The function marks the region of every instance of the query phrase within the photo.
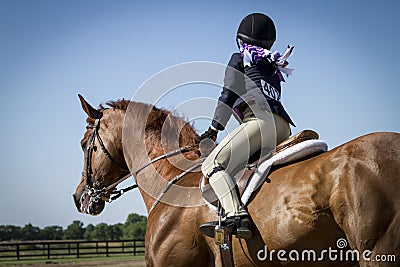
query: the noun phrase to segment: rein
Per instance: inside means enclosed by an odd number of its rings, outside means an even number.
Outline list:
[[[123,166],[116,161],[111,155],[105,146],[99,134],[100,122],[104,111],[99,111],[99,114],[93,126],[87,126],[92,129],[92,131],[87,148],[86,169],[86,173],[82,173],[86,178],[86,186],[92,202],[97,202],[101,199],[110,203],[120,197],[125,193],[139,187],[135,184],[119,190],[115,187],[131,176],[133,177],[143,170],[147,167],[160,160],[175,156],[176,155],[190,151],[190,148],[194,147],[196,144],[189,145],[175,150],[157,157],[153,159],[134,171],[129,173],[107,187],[103,186],[102,181],[97,181],[93,183],[93,176],[92,164],[91,164],[93,152],[96,148],[94,144],[96,137],[103,152],[115,165],[124,170],[129,171],[128,167],[125,165]],[[162,197],[168,190],[173,183],[175,183],[188,173],[202,165],[198,163],[171,180],[153,205],[149,212],[160,202]],[[111,194],[109,198],[105,197],[107,193]],[[95,188],[100,186],[100,189]]]
[[[151,207],[149,211],[149,215],[152,211],[159,203],[171,186],[180,180],[182,177],[198,168],[202,165],[202,162],[199,162],[194,165],[180,174],[170,181],[169,181],[167,185],[156,200]]]

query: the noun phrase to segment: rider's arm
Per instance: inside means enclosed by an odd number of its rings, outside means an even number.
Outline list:
[[[223,130],[232,114],[232,108],[235,102],[245,89],[244,76],[243,60],[240,53],[234,53],[231,58],[225,71],[224,86],[219,99],[217,106],[215,110],[214,117],[212,123],[212,127],[217,130]]]

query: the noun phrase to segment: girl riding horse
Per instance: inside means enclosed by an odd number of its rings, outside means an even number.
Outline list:
[[[235,183],[232,178],[236,168],[244,167],[250,157],[260,151],[264,154],[271,152],[278,143],[288,138],[291,132],[289,124],[294,125],[281,103],[281,83],[283,79],[281,71],[290,75],[290,70],[285,68],[288,64],[286,60],[294,47],[290,47],[282,57],[278,52],[271,53],[270,50],[276,38],[276,30],[273,22],[268,16],[258,13],[254,13],[247,16],[242,20],[238,29],[236,38],[240,52],[232,55],[225,73],[224,86],[217,105],[212,123],[208,130],[200,136],[200,141],[207,138],[216,140],[218,132],[224,130],[225,126],[234,110],[241,124],[225,138],[221,142],[206,159],[202,167],[203,175],[207,177],[225,212],[222,224],[228,225],[235,224],[237,237],[246,239],[250,238],[252,234],[249,228],[250,220],[248,213],[241,203],[235,188]]]

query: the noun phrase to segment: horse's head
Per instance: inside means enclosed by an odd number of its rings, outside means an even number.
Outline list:
[[[81,146],[84,153],[84,168],[82,174],[81,180],[73,196],[75,204],[79,212],[95,215],[101,213],[105,205],[105,201],[109,198],[115,182],[129,173],[129,171],[123,156],[122,143],[122,126],[126,108],[118,108],[116,104],[122,102],[127,107],[128,101],[123,100],[119,102],[112,102],[107,104],[114,108],[107,109],[101,106],[98,110],[94,108],[79,94],[82,107],[86,114],[88,115],[86,131],[81,142]]]

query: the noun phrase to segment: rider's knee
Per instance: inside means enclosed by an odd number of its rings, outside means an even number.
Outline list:
[[[216,173],[220,171],[224,171],[225,169],[221,166],[217,165],[219,166],[216,166],[207,172],[205,173],[203,173],[206,178],[209,179]]]
[[[206,158],[201,167],[201,170],[204,176],[208,178],[208,173],[210,173],[215,167],[219,166],[218,162],[217,162],[216,158],[210,155],[210,156]]]

